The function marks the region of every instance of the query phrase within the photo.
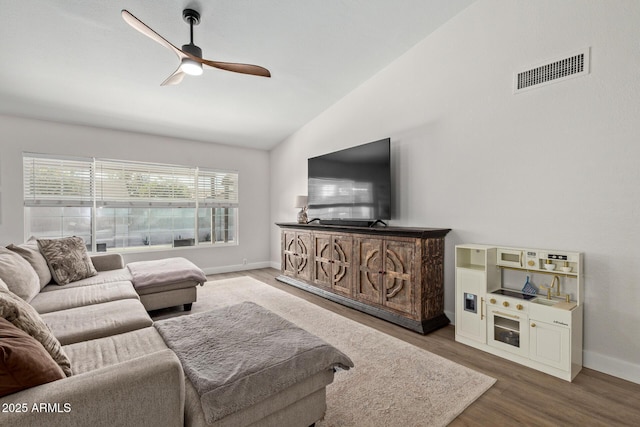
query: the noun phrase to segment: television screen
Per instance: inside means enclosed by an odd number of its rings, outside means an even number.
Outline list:
[[[390,219],[391,189],[390,154],[390,140],[389,138],[308,159],[308,219],[318,219],[326,223],[333,220],[372,221]]]

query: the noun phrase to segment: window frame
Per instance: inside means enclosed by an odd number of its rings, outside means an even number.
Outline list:
[[[175,233],[183,228],[175,228],[174,222],[166,232],[174,235],[173,242],[162,245],[110,247],[108,252],[147,252],[157,250],[235,246],[239,244],[239,171],[136,161],[64,156],[37,153],[23,152],[23,200],[25,215],[25,239],[32,234],[33,216],[29,208],[46,207],[90,207],[91,219],[90,231],[92,252],[97,252],[99,208],[129,208],[129,215],[119,218],[128,218],[132,208],[159,209],[189,208],[193,210],[193,244],[185,246],[176,245]],[[220,231],[216,228],[215,212],[217,208],[227,208],[232,220],[226,220],[223,234],[232,236],[233,241],[216,241],[215,235]],[[210,209],[209,240],[200,241],[201,222],[200,209]],[[46,170],[48,165],[52,174],[57,174],[58,181],[49,179],[45,175],[36,173],[39,166]],[[76,190],[65,197],[65,188]],[[178,218],[172,210],[171,218]],[[70,172],[64,168],[74,166]],[[78,187],[85,191],[79,195]],[[62,227],[59,232],[65,233]],[[82,170],[83,164],[87,171]]]

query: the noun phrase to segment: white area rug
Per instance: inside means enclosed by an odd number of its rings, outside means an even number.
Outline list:
[[[446,426],[497,381],[492,378],[433,354],[400,340],[329,311],[249,277],[207,282],[203,287],[198,287],[198,301],[194,303],[192,313],[202,312],[218,307],[248,301],[253,301],[325,340],[347,354],[354,361],[355,369],[337,372],[333,383],[327,387],[327,410],[324,420],[315,425],[319,427],[379,427]],[[178,315],[189,315],[182,312],[171,312],[153,318],[157,320]]]

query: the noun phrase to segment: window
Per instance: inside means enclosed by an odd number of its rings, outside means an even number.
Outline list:
[[[23,156],[24,191],[24,202],[28,235],[47,238],[75,235],[83,238],[88,245],[92,244],[93,171],[93,159],[48,157],[38,158]]]
[[[227,243],[237,243],[238,187],[238,176],[237,172],[221,171],[172,165],[97,159],[66,158],[25,153],[23,157],[25,218],[26,236],[55,237],[74,235],[83,237],[89,248],[96,251],[159,248]]]

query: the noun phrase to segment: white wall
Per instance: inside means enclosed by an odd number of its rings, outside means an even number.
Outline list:
[[[24,218],[22,204],[22,151],[143,161],[234,170],[239,171],[239,245],[235,246],[204,248],[182,248],[166,251],[157,251],[124,255],[126,262],[151,259],[170,256],[181,256],[189,259],[208,273],[263,267],[269,265],[269,216],[266,208],[269,204],[269,155],[265,151],[236,148],[218,144],[212,144],[147,135],[4,116],[0,116],[0,128],[2,132],[0,146],[0,194],[2,207],[0,214],[0,244],[5,245],[14,242],[22,242],[24,238]],[[243,265],[244,258],[248,264]]]
[[[306,158],[390,136],[395,180],[394,225],[453,228],[446,240],[446,313],[454,318],[454,245],[468,242],[580,251],[585,253],[585,304],[584,365],[640,383],[640,261],[640,186],[640,6],[640,2],[629,0],[608,1],[602,0],[480,0],[271,151],[272,222],[295,220],[296,210],[292,207],[295,194],[306,194]],[[516,95],[512,93],[513,73],[586,47],[591,46],[591,74]],[[279,230],[271,224],[271,264],[279,264]]]

